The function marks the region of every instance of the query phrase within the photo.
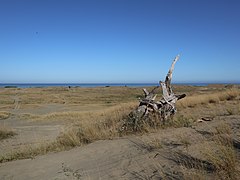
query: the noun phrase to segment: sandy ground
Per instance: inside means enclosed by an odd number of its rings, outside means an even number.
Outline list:
[[[19,115],[28,114],[39,115],[43,115],[51,113],[73,111],[84,111],[101,110],[105,108],[97,104],[90,105],[84,106],[86,105],[68,104],[60,104],[56,103],[52,104],[22,105],[21,100],[21,93],[26,93],[26,89],[19,89],[10,97],[13,101],[13,107],[8,110],[12,115],[7,119],[0,120],[0,126],[10,128],[17,134],[12,138],[5,139],[0,142],[0,154],[4,155],[12,151],[16,151],[27,146],[38,145],[47,141],[49,142],[54,141],[59,134],[63,131],[65,126],[68,125],[67,122],[59,121],[33,121],[29,118],[28,120],[19,118]],[[5,91],[2,88],[1,91]]]
[[[4,127],[11,127],[17,135],[11,138],[5,139],[1,141],[0,142],[0,154],[5,154],[10,152],[11,151],[16,151],[27,146],[34,145],[38,145],[46,141],[51,141],[56,139],[56,138],[63,129],[63,124],[54,122],[41,123],[32,122],[28,121],[20,120],[16,118],[11,118],[13,119],[3,120],[0,121],[0,125]]]
[[[239,159],[240,155],[240,115],[224,115],[215,117],[212,121],[193,124],[195,125],[188,128],[184,127],[180,128],[169,128],[160,130],[156,133],[142,135],[137,136],[133,135],[126,137],[97,141],[87,145],[66,151],[38,156],[33,159],[26,159],[3,163],[0,164],[0,179],[6,180],[11,179],[19,180],[34,179],[110,179],[184,179],[189,179],[183,172],[184,168],[187,168],[188,172],[194,171],[199,164],[203,164],[207,170],[213,171],[211,164],[205,161],[205,157],[201,154],[209,145],[211,148],[210,140],[216,127],[223,123],[229,124],[233,132],[233,143]],[[17,115],[27,113],[39,115],[47,114],[52,112],[77,111],[99,110],[103,108],[99,101],[100,105],[88,104],[87,106],[74,104],[59,103],[35,104],[30,106],[26,105],[22,106],[20,93],[25,93],[25,91],[20,90],[11,96],[13,103],[9,111],[12,115],[7,119],[0,120],[0,126],[10,127],[18,134],[13,137],[6,139],[0,141],[0,154],[3,155],[12,151],[16,151],[24,147],[38,145],[45,141],[49,142],[54,141],[59,134],[67,124],[60,121],[41,121],[21,120]],[[193,162],[193,168],[183,164],[189,161]],[[211,173],[205,175],[206,179],[211,179]]]
[[[205,163],[204,158],[199,152],[205,148],[211,134],[218,125],[222,123],[228,123],[231,127],[234,133],[234,146],[239,154],[240,150],[240,136],[239,132],[240,122],[240,116],[236,116],[216,117],[212,122],[207,122],[199,123],[190,128],[175,128],[165,129],[156,133],[140,136],[134,136],[119,138],[111,140],[106,140],[98,141],[82,147],[75,148],[71,150],[57,153],[52,153],[34,158],[4,163],[0,164],[0,179],[75,179],[159,179],[163,177],[167,179],[182,179],[183,176],[181,172],[182,168],[181,161],[186,161],[190,159],[196,163]],[[153,140],[160,141],[161,148],[154,148],[151,144]],[[211,171],[211,165],[206,163],[206,167]],[[189,141],[187,147],[183,140]],[[211,178],[211,175],[206,175],[206,178]]]
[[[21,104],[20,104],[19,100],[16,96],[15,99],[14,103],[14,107],[15,108],[10,111],[13,115],[8,118],[9,119],[0,120],[0,126],[11,128],[17,135],[11,138],[5,139],[1,141],[0,142],[0,154],[5,154],[10,152],[11,151],[16,151],[27,146],[34,145],[38,145],[46,141],[52,141],[56,139],[56,138],[59,134],[64,128],[64,123],[62,122],[52,122],[48,121],[42,122],[40,121],[36,122],[29,120],[22,120],[16,115],[23,113],[30,113],[41,114],[51,112],[56,112],[59,108],[60,110],[59,105],[47,105],[36,108],[22,109],[20,109]]]

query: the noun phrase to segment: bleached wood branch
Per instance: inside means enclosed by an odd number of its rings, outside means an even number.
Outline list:
[[[169,95],[171,95],[173,93],[172,90],[171,85],[172,75],[176,62],[179,60],[180,56],[181,55],[177,55],[173,61],[173,62],[169,70],[165,80],[165,83],[168,90]]]
[[[164,82],[160,81],[159,83],[162,88],[162,97],[160,100],[156,101],[155,100],[157,96],[156,91],[159,87],[160,86],[153,88],[150,92],[144,88],[143,91],[145,96],[144,98],[140,100],[140,103],[134,114],[135,114],[136,117],[134,119],[134,124],[137,125],[139,118],[146,118],[151,113],[156,113],[159,117],[160,120],[164,122],[168,117],[175,114],[176,113],[176,109],[175,105],[177,101],[185,97],[186,96],[185,94],[177,95],[174,94],[171,86],[172,76],[173,71],[176,63],[179,59],[180,55],[177,55],[174,59],[169,70],[167,74]]]

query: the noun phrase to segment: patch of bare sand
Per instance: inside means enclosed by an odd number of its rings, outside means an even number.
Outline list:
[[[160,176],[156,172],[157,168],[154,164],[154,158],[155,154],[149,151],[139,139],[134,137],[129,139],[116,139],[113,141],[99,141],[86,146],[73,149],[69,151],[53,154],[49,154],[44,156],[40,156],[32,160],[23,160],[1,164],[0,173],[2,179],[128,179],[146,177],[154,177],[159,178]],[[14,167],[14,171],[10,170]]]
[[[0,122],[0,126],[5,127],[9,127],[17,134],[11,138],[5,139],[1,141],[0,142],[0,154],[3,155],[12,152],[20,150],[21,148],[25,148],[31,145],[36,145],[36,146],[42,143],[47,142],[54,141],[59,134],[63,129],[64,126],[63,123],[55,122],[32,122],[18,119],[14,118],[9,118],[11,119],[1,120]]]
[[[45,142],[49,142],[54,141],[59,134],[64,128],[64,122],[48,121],[42,121],[34,122],[30,119],[26,120],[18,117],[22,114],[27,113],[39,115],[44,114],[51,112],[60,111],[62,106],[57,104],[51,105],[46,105],[41,108],[37,107],[25,108],[23,109],[19,108],[15,108],[10,111],[12,113],[10,117],[6,119],[0,120],[0,127],[8,127],[12,129],[16,134],[16,135],[11,138],[5,139],[0,142],[0,154],[3,155],[7,154],[10,152],[14,152],[27,147],[36,145],[37,146]],[[16,101],[17,102],[15,107],[20,107],[20,103]]]
[[[204,123],[199,123],[191,128],[172,128],[164,129],[156,133],[140,136],[131,136],[129,137],[98,141],[82,147],[75,148],[71,150],[57,153],[52,153],[31,159],[21,160],[0,164],[0,179],[161,179],[186,179],[186,175],[183,170],[184,168],[192,172],[200,166],[208,171],[203,177],[211,179],[213,178],[211,173],[214,169],[213,165],[207,161],[201,152],[210,143],[211,137],[215,127],[222,123],[228,123],[233,131],[235,145],[234,146],[239,154],[239,138],[240,116],[232,116],[216,117],[213,121]],[[185,163],[191,161],[191,164]]]

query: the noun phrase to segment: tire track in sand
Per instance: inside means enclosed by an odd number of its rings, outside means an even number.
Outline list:
[[[20,102],[21,102],[19,97],[17,92],[16,94],[13,98],[14,102],[14,110],[16,110],[20,109]]]

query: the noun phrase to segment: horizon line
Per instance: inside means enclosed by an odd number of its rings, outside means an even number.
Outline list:
[[[0,82],[0,84],[159,84],[159,82],[8,82],[6,83]],[[240,81],[184,81],[182,82],[172,82],[172,84],[240,84]]]

